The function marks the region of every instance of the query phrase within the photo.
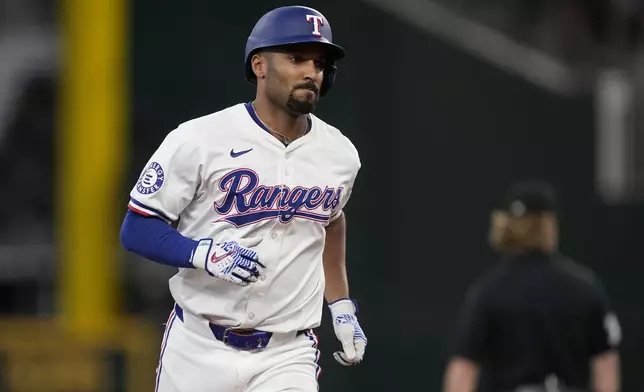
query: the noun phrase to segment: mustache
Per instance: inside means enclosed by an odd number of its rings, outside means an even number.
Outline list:
[[[315,83],[311,81],[304,83],[295,86],[293,90],[294,91],[298,89],[308,89],[314,92],[316,95],[319,94],[319,89]]]

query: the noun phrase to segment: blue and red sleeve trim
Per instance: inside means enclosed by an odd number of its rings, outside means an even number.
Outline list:
[[[171,223],[173,220],[169,218],[166,214],[156,209],[149,207],[133,198],[131,198],[128,204],[128,208],[132,211],[146,217],[158,217],[169,223]]]

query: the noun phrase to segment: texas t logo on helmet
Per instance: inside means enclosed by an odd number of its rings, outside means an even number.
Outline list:
[[[322,17],[317,15],[306,14],[306,21],[313,24],[313,31],[312,33],[314,36],[321,37],[322,35],[320,31],[320,25],[324,25],[324,21]]]

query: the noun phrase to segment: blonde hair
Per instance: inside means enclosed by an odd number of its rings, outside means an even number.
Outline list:
[[[551,240],[548,234],[548,223],[549,219],[555,216],[552,214],[528,214],[517,217],[511,215],[504,211],[494,211],[491,216],[490,243],[495,250],[505,253],[514,253],[529,250],[547,250],[551,245]]]

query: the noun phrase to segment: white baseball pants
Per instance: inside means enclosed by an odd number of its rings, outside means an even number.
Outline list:
[[[266,347],[255,351],[242,351],[226,345],[214,337],[205,319],[183,312],[182,319],[173,311],[170,315],[162,341],[160,358],[157,371],[155,392],[318,392],[317,379],[320,373],[320,368],[317,363],[319,356],[316,335],[311,331],[295,336],[295,333],[287,335],[274,335]]]

